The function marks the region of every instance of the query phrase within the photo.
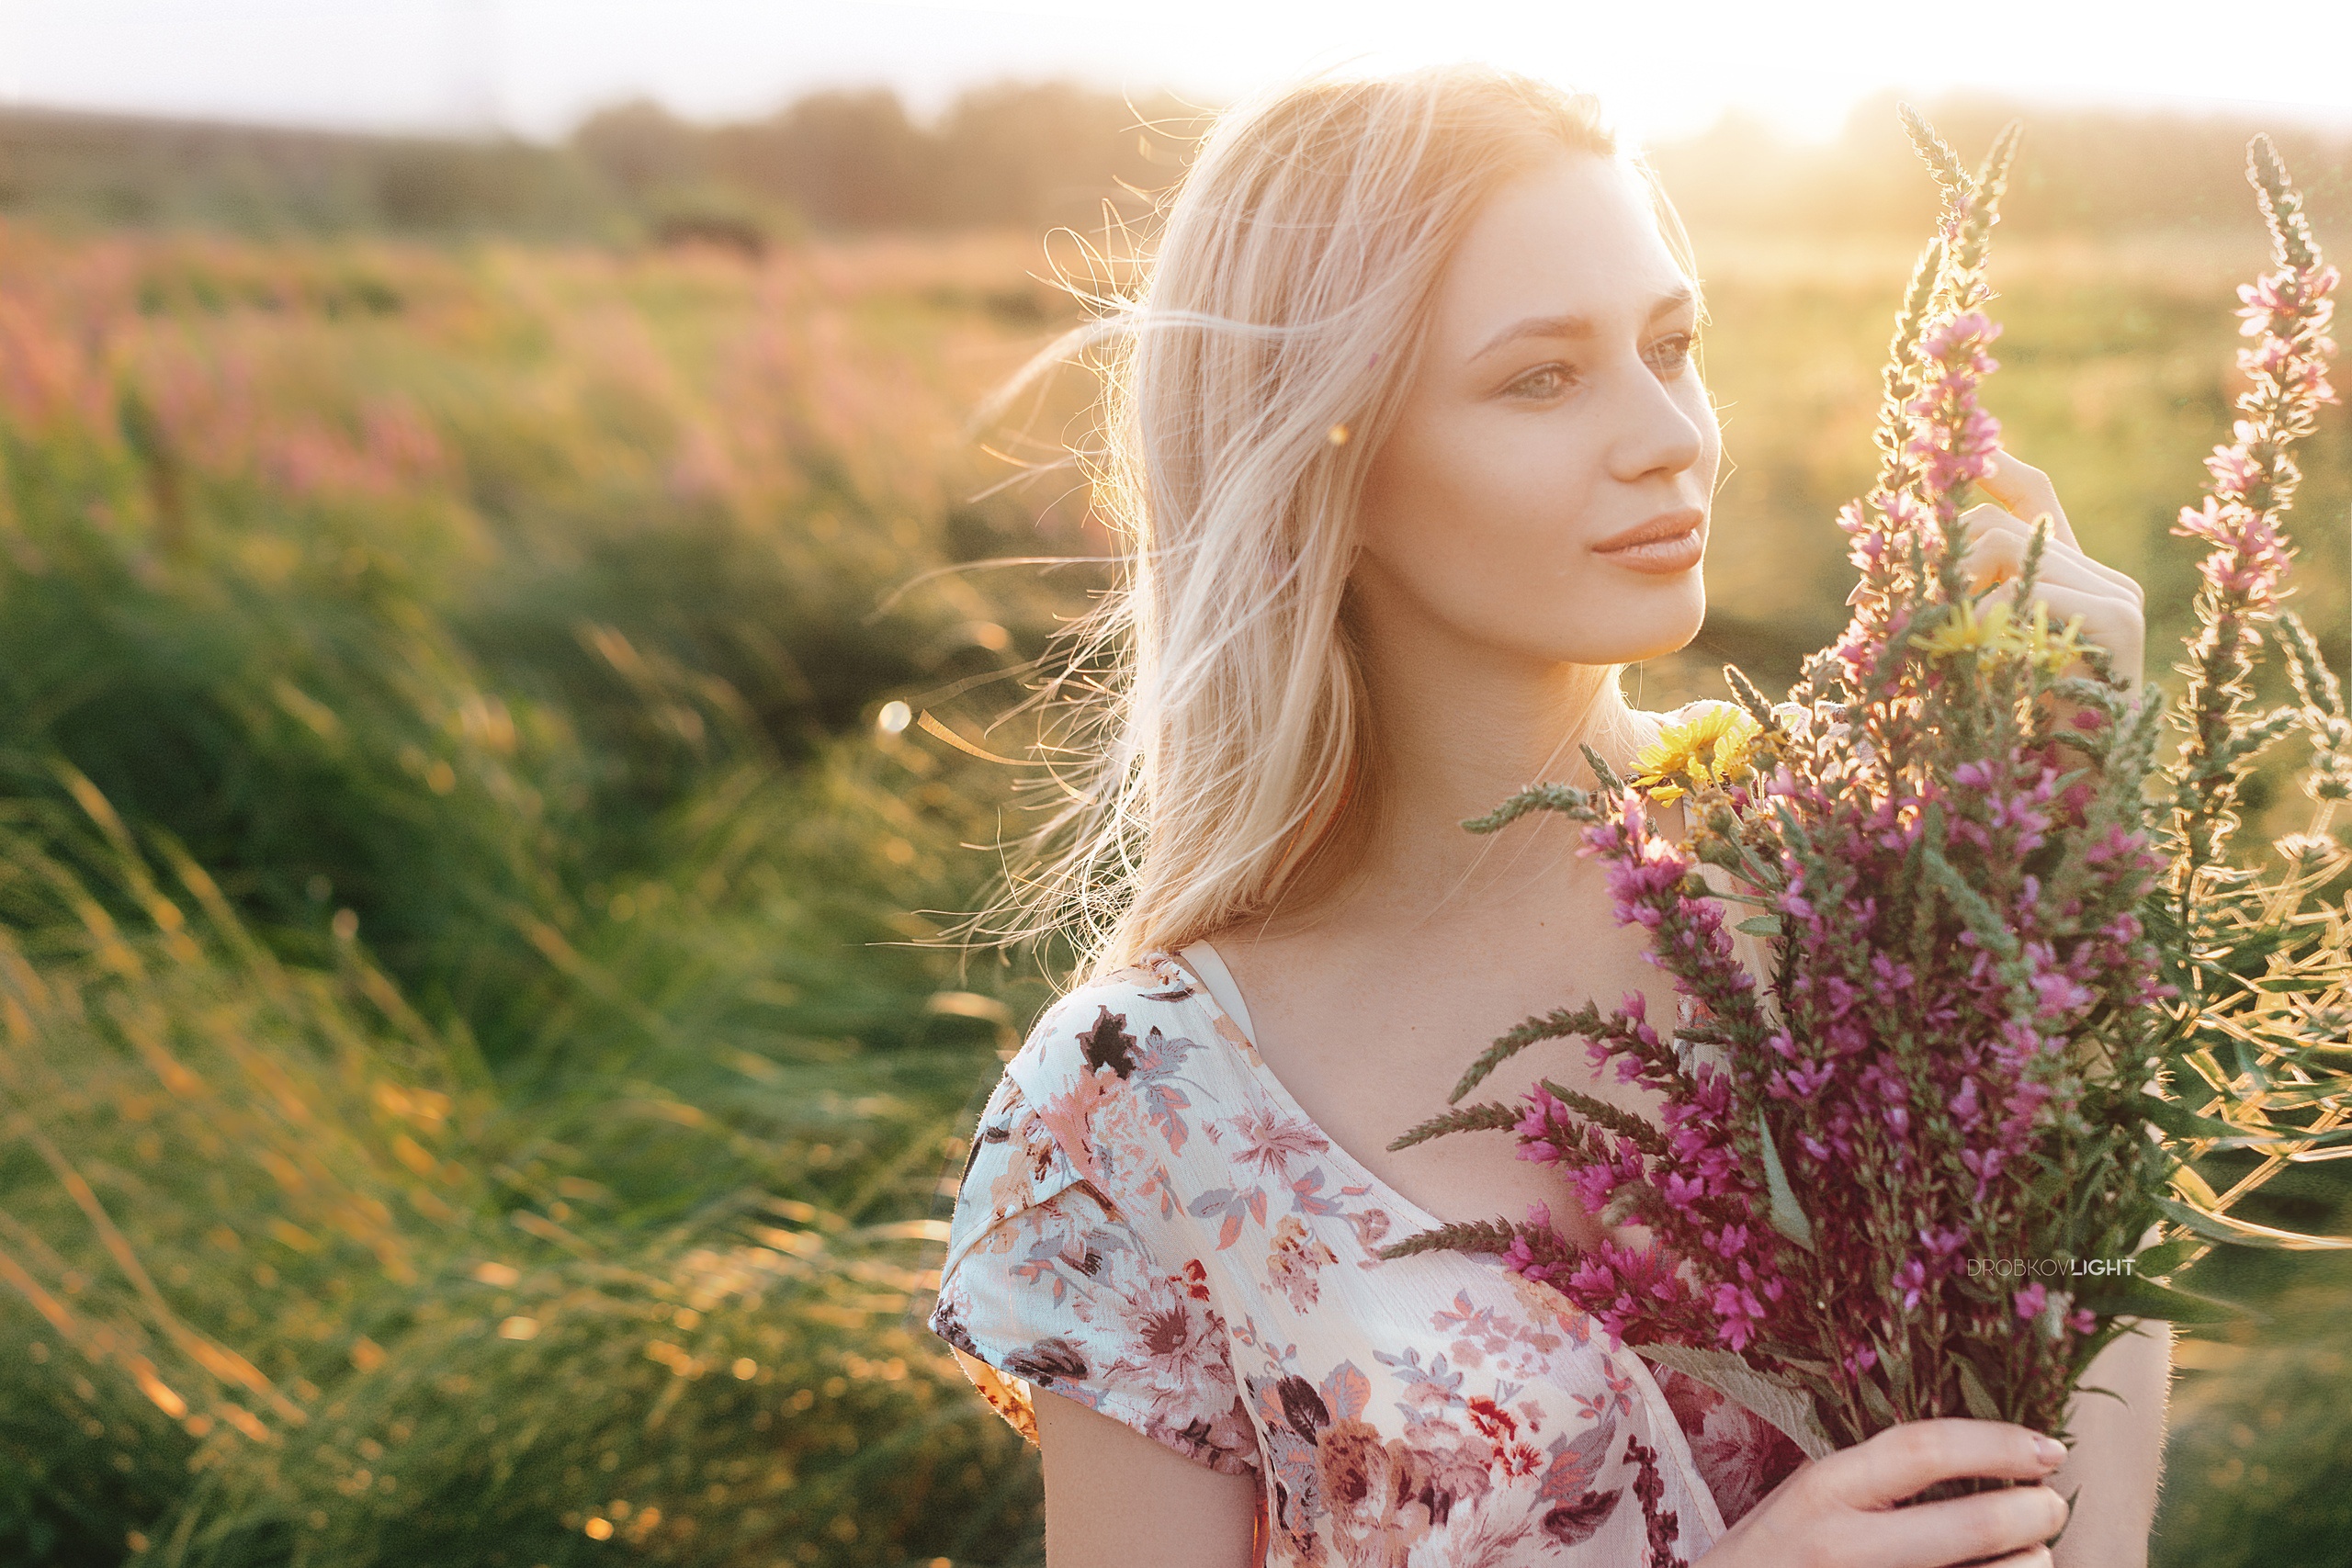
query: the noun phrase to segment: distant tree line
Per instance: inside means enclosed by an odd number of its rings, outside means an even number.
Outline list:
[[[1202,109],[1168,99],[1140,104],[1066,83],[990,85],[965,93],[931,126],[918,124],[890,90],[829,91],[805,96],[763,119],[697,126],[644,100],[604,111],[581,125],[570,144],[596,171],[639,206],[679,200],[698,190],[732,192],[795,211],[814,227],[844,229],[966,227],[987,224],[1099,220],[1102,202],[1130,212],[1138,207],[1137,192],[1166,186],[1182,170],[1186,147],[1206,120]]]
[[[613,107],[586,118],[563,142],[362,136],[30,110],[0,113],[0,214],[80,226],[200,224],[252,232],[492,232],[571,239],[700,238],[754,248],[797,233],[1063,224],[1099,232],[1110,212],[1137,219],[1178,175],[1208,110],[1168,96],[1140,102],[1067,82],[977,86],[925,124],[889,89],[812,92],[762,118],[718,124],[690,122],[647,100]],[[2023,106],[1984,96],[1952,96],[1920,106],[1965,155],[1978,154],[2004,118],[2022,114],[2028,126],[2005,211],[2016,232],[2244,229],[2251,209],[2242,170],[2246,136],[2270,130],[2308,194],[2324,233],[2352,228],[2352,138],[2236,111],[2207,116]],[[1858,107],[1839,138],[1821,146],[1792,145],[1740,116],[1650,153],[1693,228],[1715,231],[1918,233],[1936,202],[1884,97]]]
[[[372,136],[18,108],[0,113],[0,214],[68,228],[209,226],[257,236],[291,232],[389,231],[424,233],[488,231],[531,235],[580,235],[608,228],[623,216],[589,166],[570,151],[518,141]]]
[[[641,232],[754,243],[804,232],[1068,223],[1100,230],[1105,204],[1132,218],[1177,176],[1204,110],[1170,98],[1141,102],[1062,82],[990,85],[964,93],[933,124],[918,124],[894,92],[879,89],[810,93],[763,118],[711,125],[689,122],[646,100],[596,113],[562,143],[359,135],[35,110],[0,112],[0,213],[84,226],[201,224],[256,233],[292,231],[502,232],[549,237],[622,237]]]
[[[2260,112],[2131,111],[2021,103],[1987,95],[1954,94],[1917,105],[1972,165],[2010,118],[2022,118],[2025,128],[2001,209],[2007,231],[2052,234],[2216,230],[2262,238],[2245,172],[2246,142],[2257,131],[2269,133],[2305,194],[2315,223],[2352,249],[2352,131],[2329,131]],[[1938,197],[1899,125],[1896,96],[1882,94],[1856,107],[1838,138],[1822,146],[1792,146],[1754,119],[1735,112],[1699,136],[1654,149],[1651,159],[1693,227],[1736,232],[1854,231],[1917,234],[1931,220]]]

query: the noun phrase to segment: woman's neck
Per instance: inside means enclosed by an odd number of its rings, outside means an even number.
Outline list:
[[[1555,912],[1589,905],[1601,868],[1577,856],[1578,825],[1555,813],[1535,813],[1495,835],[1470,834],[1461,825],[1532,783],[1595,784],[1578,744],[1589,745],[1623,775],[1655,730],[1625,701],[1610,666],[1531,660],[1507,649],[1443,636],[1361,638],[1374,781],[1351,801],[1352,831],[1340,836],[1349,864],[1343,878],[1306,907],[1279,910],[1268,930],[1297,922],[1403,934],[1445,928],[1465,935],[1494,921],[1544,920]]]

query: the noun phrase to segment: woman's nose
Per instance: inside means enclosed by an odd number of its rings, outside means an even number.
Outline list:
[[[1624,377],[1624,390],[1618,400],[1619,417],[1611,452],[1611,476],[1629,482],[1660,471],[1677,474],[1694,466],[1703,454],[1706,440],[1699,423],[1674,393],[1674,389],[1645,364]]]

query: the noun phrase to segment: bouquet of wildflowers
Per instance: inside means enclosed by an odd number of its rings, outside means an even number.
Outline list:
[[[2230,1214],[2234,1201],[2287,1162],[2352,1154],[2352,921],[2322,893],[2351,860],[2329,817],[2352,793],[2352,733],[2338,684],[2281,597],[2293,448],[2324,400],[2335,283],[2267,138],[2248,156],[2278,267],[2241,291],[2248,335],[2234,440],[2209,458],[2212,491],[2173,531],[2207,544],[2183,701],[2125,688],[2105,651],[2027,605],[2051,525],[2040,520],[2018,581],[1973,592],[1962,570],[1962,498],[1989,465],[1998,429],[1976,396],[1994,362],[1984,262],[2018,128],[2009,126],[1974,175],[1909,110],[1905,123],[1945,191],[1944,217],[1906,291],[1884,377],[1879,483],[1839,514],[1860,577],[1849,626],[1777,705],[1727,666],[1734,694],[1644,751],[1630,783],[1587,750],[1599,789],[1538,785],[1464,826],[1491,832],[1532,810],[1562,811],[1584,825],[1582,852],[1604,858],[1618,919],[1643,925],[1690,1018],[1662,1032],[1637,993],[1527,1020],[1477,1059],[1442,1113],[1396,1143],[1478,1129],[1515,1133],[1522,1156],[1556,1163],[1591,1212],[1647,1239],[1578,1248],[1537,1208],[1526,1221],[1451,1224],[1385,1249],[1502,1251],[1518,1272],[1554,1284],[1622,1339],[1758,1410],[1816,1456],[1909,1418],[1973,1414],[2056,1432],[2089,1360],[2136,1318],[2206,1321],[2229,1310],[2179,1288],[2178,1276],[2216,1241],[2292,1247],[2348,1244],[2271,1230]],[[1519,1104],[1462,1102],[1498,1063],[1538,1041],[1570,1037],[1664,1104],[1657,1123],[1546,1079]],[[2314,748],[2303,782],[2317,816],[2255,868],[2228,858],[2240,794],[2260,751],[2300,729]],[[2247,681],[2272,629],[2300,702],[2257,714]],[[1689,803],[1690,837],[1673,841],[1649,825],[1639,797]],[[1760,979],[1736,958],[1724,902],[1770,956]],[[2211,1155],[2253,1167],[2217,1190]],[[2166,719],[2186,736],[2173,761],[2157,760]]]

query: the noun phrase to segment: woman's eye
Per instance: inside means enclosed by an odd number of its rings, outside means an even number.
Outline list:
[[[1535,367],[1508,385],[1508,395],[1531,400],[1542,400],[1561,395],[1574,385],[1577,378],[1572,367],[1555,362]],[[1673,333],[1652,346],[1645,357],[1656,367],[1668,375],[1678,375],[1690,367],[1697,344],[1696,333]]]
[[[1678,373],[1689,365],[1697,344],[1696,334],[1691,333],[1678,333],[1662,340],[1654,351],[1663,357],[1663,367],[1672,373]]]
[[[1514,395],[1535,399],[1555,396],[1566,389],[1570,381],[1571,373],[1566,367],[1556,364],[1548,364],[1535,367],[1512,382],[1508,389]]]

